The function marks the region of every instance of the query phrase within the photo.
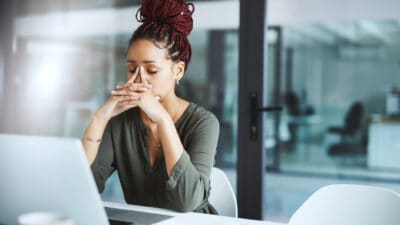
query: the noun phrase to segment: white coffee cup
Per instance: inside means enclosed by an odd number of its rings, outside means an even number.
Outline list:
[[[47,212],[33,212],[29,213],[23,214],[18,217],[18,225],[74,225],[73,220],[70,218],[59,214]]]

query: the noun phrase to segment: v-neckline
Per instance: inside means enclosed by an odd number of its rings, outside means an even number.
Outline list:
[[[149,128],[145,124],[140,116],[140,110],[141,109],[137,108],[136,119],[140,127],[140,132],[144,133],[143,134],[142,139],[144,146],[144,148],[142,148],[142,152],[146,161],[147,161],[147,166],[153,170],[154,170],[160,167],[161,162],[165,161],[164,160],[164,153],[162,147],[161,150],[158,154],[159,154],[159,156],[156,160],[153,165],[151,163],[149,147],[148,143],[149,133]],[[177,127],[181,121],[185,116],[193,105],[192,104],[194,103],[189,102],[189,103],[181,115],[178,119],[174,124],[176,129],[179,127]]]

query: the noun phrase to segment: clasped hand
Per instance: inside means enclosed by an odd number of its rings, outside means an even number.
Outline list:
[[[117,85],[115,90],[111,92],[112,95],[96,113],[97,114],[106,119],[109,119],[129,109],[136,107],[140,107],[147,116],[155,123],[161,122],[163,118],[169,114],[159,102],[159,97],[154,95],[152,89],[152,85],[148,84],[144,78],[144,67],[138,67],[133,75],[126,83],[121,85]],[[134,83],[138,76],[140,76],[140,83]]]

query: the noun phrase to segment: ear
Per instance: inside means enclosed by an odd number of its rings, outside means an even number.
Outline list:
[[[174,62],[173,68],[173,72],[174,78],[175,80],[179,80],[183,77],[185,70],[185,63],[183,61],[179,61],[175,63]]]

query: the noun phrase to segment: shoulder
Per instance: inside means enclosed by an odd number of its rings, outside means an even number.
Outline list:
[[[219,122],[216,116],[211,112],[203,107],[199,106],[194,103],[190,103],[183,116],[181,123],[182,128],[184,127],[187,129],[183,129],[187,132],[190,133],[201,130],[219,130]]]
[[[205,148],[211,147],[210,149],[215,148],[210,145],[214,145],[216,143],[219,136],[220,129],[219,122],[217,118],[213,113],[206,109],[191,102],[185,113],[185,117],[181,120],[179,125],[177,126],[178,132],[180,136],[185,149],[189,151],[193,146],[201,146]]]
[[[219,122],[217,118],[213,113],[201,106],[199,106],[194,103],[190,103],[187,110],[189,111],[188,114],[189,119],[194,123],[202,123],[219,124]]]

